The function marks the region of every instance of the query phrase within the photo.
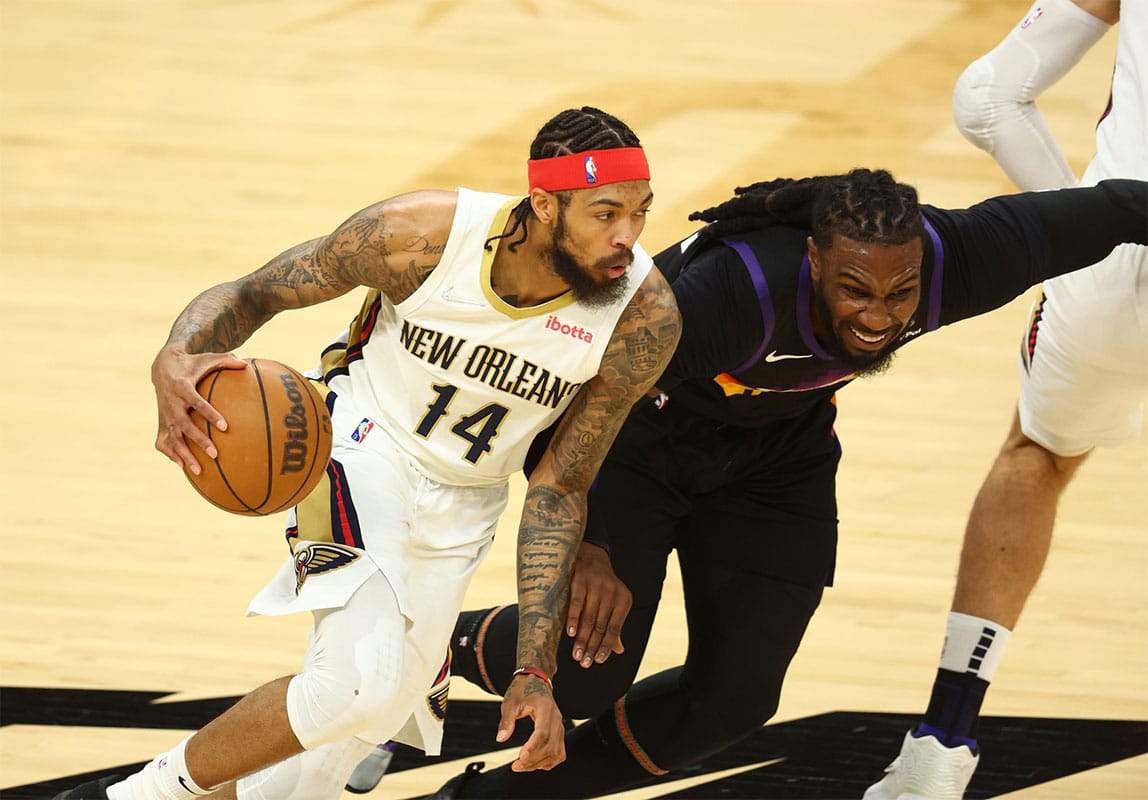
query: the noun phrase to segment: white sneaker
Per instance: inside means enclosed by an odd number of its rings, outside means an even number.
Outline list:
[[[886,769],[884,777],[866,790],[862,800],[961,800],[979,761],[979,754],[974,755],[968,746],[963,745],[953,748],[946,747],[934,736],[913,737],[911,732],[906,734],[900,753]]]
[[[387,771],[393,758],[395,746],[390,742],[379,745],[357,766],[347,782],[346,789],[353,793],[362,794],[372,791],[378,784]]]

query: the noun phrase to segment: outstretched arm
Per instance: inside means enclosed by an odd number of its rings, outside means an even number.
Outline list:
[[[281,253],[261,268],[241,278],[212,287],[194,298],[175,321],[168,339],[152,364],[152,380],[157,394],[158,424],[156,447],[173,461],[198,473],[200,466],[189,451],[187,440],[193,440],[213,458],[216,451],[207,435],[195,425],[190,415],[193,410],[222,431],[227,423],[195,389],[202,376],[218,368],[243,368],[245,363],[230,353],[280,311],[314,305],[340,296],[361,285],[379,288],[394,302],[400,302],[418,287],[436,264],[450,230],[456,198],[454,192],[419,192],[382,201],[355,214],[331,234],[305,242]]]
[[[564,416],[528,484],[518,539],[519,628],[517,666],[534,668],[550,676],[554,675],[572,565],[585,525],[588,489],[633,404],[653,385],[671,357],[680,335],[680,321],[673,294],[659,271],[652,269],[619,321],[607,349],[598,375],[581,389]],[[512,766],[515,771],[551,768],[565,759],[562,720],[546,680],[529,673],[517,676],[508,687],[498,734],[499,742],[508,739],[518,718],[533,716],[535,729]]]

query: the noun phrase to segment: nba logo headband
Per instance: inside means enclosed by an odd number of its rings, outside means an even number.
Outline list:
[[[551,192],[580,189],[620,182],[635,180],[648,180],[650,176],[648,164],[643,149],[639,147],[629,147],[586,151],[569,155],[528,161],[528,177],[530,189],[540,188]]]

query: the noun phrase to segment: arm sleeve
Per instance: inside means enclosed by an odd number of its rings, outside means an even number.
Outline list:
[[[1039,95],[1065,75],[1112,26],[1067,0],[1039,0],[997,47],[968,66],[956,83],[952,99],[953,117],[960,132],[973,144],[991,155],[1022,191],[1074,185],[1077,180],[1036,103]]]
[[[994,198],[961,211],[942,211],[925,207],[924,212],[937,229],[943,248],[943,295],[940,322],[946,324],[998,308],[1045,279],[1092,265],[1106,257],[1116,246],[1125,243],[1145,244],[1148,239],[1148,182],[1121,179],[1104,181],[1093,187],[1020,194]]]
[[[1029,196],[1048,234],[1050,253],[1050,276],[1072,271],[1101,261],[1118,245],[1127,243],[1148,244],[1148,182],[1124,179],[1105,180],[1093,187],[1055,192],[1034,193]]]

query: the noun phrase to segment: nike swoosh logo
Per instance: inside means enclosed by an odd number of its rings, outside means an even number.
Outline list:
[[[486,307],[484,302],[456,295],[453,292],[453,287],[449,287],[441,292],[441,298],[447,302],[478,307]]]
[[[802,359],[812,357],[812,354],[778,354],[776,351],[772,351],[764,357],[767,363],[771,363],[788,359]]]
[[[193,792],[187,784],[183,776],[178,776],[178,781],[183,788],[190,793]]]

